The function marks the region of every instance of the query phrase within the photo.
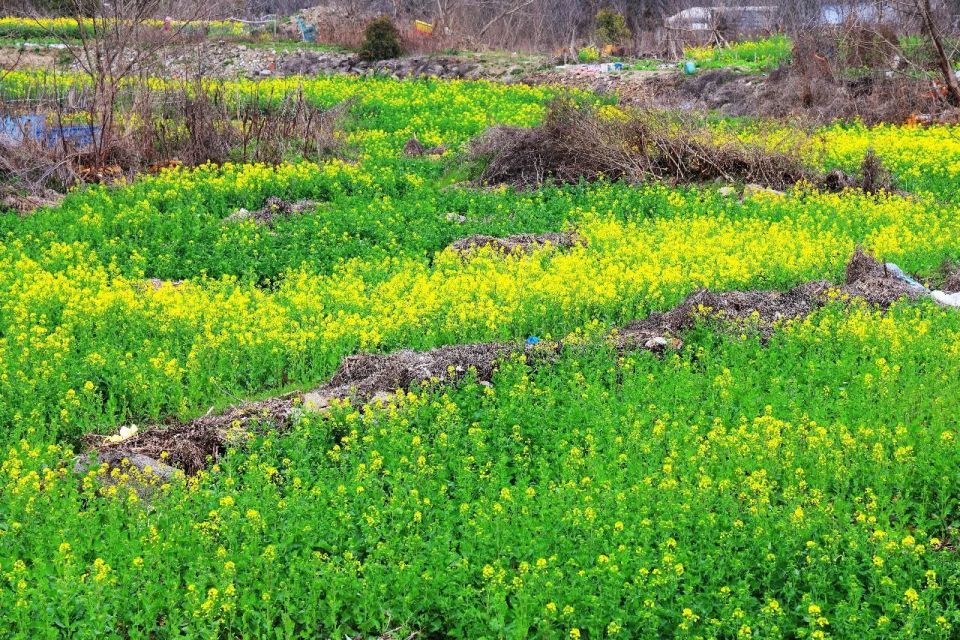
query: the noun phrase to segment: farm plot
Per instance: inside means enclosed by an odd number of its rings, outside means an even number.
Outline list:
[[[954,287],[960,225],[952,195],[960,151],[950,127],[830,127],[803,144],[810,169],[856,171],[869,147],[893,176],[896,192],[824,191],[805,181],[779,192],[736,184],[676,184],[600,180],[523,189],[480,183],[464,145],[493,125],[537,126],[554,90],[485,83],[332,78],[304,82],[303,91],[328,107],[350,98],[349,155],[322,162],[205,165],[77,191],[55,207],[0,218],[0,421],[6,436],[0,466],[0,615],[20,638],[67,634],[76,637],[681,637],[954,637],[957,626],[958,380],[960,313],[904,288],[881,300],[863,282],[893,286],[889,269],[868,260],[865,274],[846,273],[857,247],[945,291]],[[445,371],[412,356],[376,400],[346,392],[317,413],[303,393],[342,376],[351,355],[495,344],[496,367]],[[222,417],[223,439],[187,466],[158,434]],[[816,304],[770,311],[749,306],[780,297],[749,294],[692,306],[697,291],[786,291],[815,282]],[[643,321],[686,300],[689,313],[674,332],[650,343]],[[151,464],[124,464],[124,450],[152,433]],[[297,90],[283,81],[236,85],[236,95]],[[122,455],[99,462],[87,453],[106,442]],[[403,153],[413,136],[438,155]],[[266,411],[242,413],[246,401]],[[644,344],[623,339],[632,329]]]

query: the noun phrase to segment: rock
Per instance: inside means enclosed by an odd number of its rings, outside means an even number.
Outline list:
[[[384,405],[388,403],[391,398],[392,398],[393,394],[382,391],[378,391],[378,392],[374,394],[370,401],[371,404],[378,403],[376,404]]]
[[[737,191],[735,187],[731,186],[726,186],[718,189],[718,194],[724,197],[732,197],[736,195]]]
[[[128,465],[137,469],[146,476],[153,475],[163,481],[170,481],[178,474],[182,475],[182,472],[171,466],[143,454],[131,453],[125,454],[121,451],[114,453],[107,450],[91,456],[77,456],[74,465],[74,472],[78,474],[85,474],[91,469],[106,463],[115,467],[120,467],[125,461]]]
[[[331,397],[323,392],[322,388],[304,394],[302,400],[302,406],[304,411],[311,412],[317,412],[326,410],[330,407]]]
[[[274,73],[269,69],[261,69],[259,73],[260,76],[270,76]]]
[[[645,348],[652,350],[657,349],[664,349],[669,343],[665,337],[659,336],[651,339],[645,342]]]
[[[452,222],[460,223],[461,224],[466,222],[466,216],[452,212],[448,212],[446,216],[447,221]]]
[[[683,345],[682,341],[677,338],[669,338],[662,336],[658,336],[647,340],[644,344],[644,348],[655,353],[662,353],[668,349],[680,349]]]

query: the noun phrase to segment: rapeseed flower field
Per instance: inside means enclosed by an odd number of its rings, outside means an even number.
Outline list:
[[[820,192],[806,186],[730,199],[713,187],[601,182],[522,191],[464,183],[453,158],[471,138],[493,125],[533,126],[556,90],[475,82],[335,78],[235,83],[236,96],[302,91],[321,106],[353,99],[347,136],[357,155],[349,160],[178,168],[121,185],[87,187],[30,216],[0,215],[0,566],[0,616],[10,637],[255,637],[664,638],[951,638],[957,635],[960,434],[957,430],[960,313],[927,300],[901,300],[885,311],[840,299],[807,316],[780,322],[770,336],[704,321],[685,335],[683,348],[660,354],[616,351],[606,338],[612,328],[674,306],[694,290],[782,289],[817,278],[837,282],[857,245],[930,282],[939,278],[941,264],[960,259],[960,218],[952,195],[960,154],[952,127],[828,127],[810,144],[810,161],[826,168],[855,166],[870,147],[898,180],[901,193]],[[487,385],[475,380],[397,390],[383,406],[339,404],[326,414],[305,413],[286,431],[265,423],[193,477],[76,462],[88,434],[125,434],[326,381],[346,355],[531,338],[568,345],[549,362],[511,356]],[[447,247],[462,236],[574,231],[584,243],[508,255],[485,248],[465,256]],[[311,201],[310,209],[267,225],[229,217],[270,197]],[[448,149],[440,158],[405,157],[400,150],[411,136]]]
[[[54,38],[70,40],[92,35],[94,31],[94,22],[92,18],[86,18],[26,17],[0,16],[0,38]],[[240,35],[244,32],[243,23],[227,20],[213,20],[209,21],[195,21],[190,24],[172,20],[171,25],[179,29],[184,28],[194,31],[201,31],[218,35]],[[142,25],[159,29],[164,28],[164,21],[159,19],[142,20]]]

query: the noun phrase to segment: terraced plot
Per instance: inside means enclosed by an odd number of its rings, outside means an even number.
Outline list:
[[[0,471],[0,614],[17,636],[132,637],[572,637],[954,637],[957,624],[957,392],[960,314],[925,297],[878,308],[825,288],[826,306],[773,323],[719,321],[709,308],[674,341],[633,350],[609,339],[610,330],[675,306],[696,290],[784,290],[815,279],[843,283],[845,265],[858,246],[935,286],[948,288],[949,264],[960,257],[958,219],[953,197],[958,152],[953,128],[829,128],[810,144],[810,163],[854,169],[871,146],[894,175],[901,194],[822,193],[802,184],[784,193],[723,194],[716,186],[578,184],[522,192],[473,184],[459,150],[492,124],[535,125],[555,91],[485,83],[332,79],[307,82],[304,91],[326,106],[354,97],[347,135],[354,156],[318,164],[234,165],[170,171],[126,185],[88,188],[28,217],[0,216],[0,423],[7,434]],[[404,378],[381,404],[339,401],[322,414],[293,407],[282,421],[240,419],[201,471],[167,474],[177,457],[158,453],[156,469],[96,463],[82,456],[90,445],[133,424],[142,432],[324,384],[350,354],[490,342],[521,344],[492,374],[441,372],[422,386]],[[579,240],[505,253],[490,247],[461,252],[448,246],[469,235],[572,232]],[[405,157],[402,146],[411,137],[448,149],[438,157]],[[237,86],[237,94],[268,90],[265,84]]]

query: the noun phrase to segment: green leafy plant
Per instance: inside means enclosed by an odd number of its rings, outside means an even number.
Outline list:
[[[625,17],[621,14],[608,9],[601,9],[596,15],[595,21],[596,25],[596,36],[601,43],[608,45],[618,45],[622,44],[630,38],[632,34],[626,23]]]
[[[598,61],[600,58],[600,52],[595,46],[581,48],[578,52],[578,60],[582,63],[590,63]]]
[[[771,69],[789,60],[792,53],[793,43],[791,39],[785,36],[779,35],[763,39],[736,43],[723,47],[689,47],[685,49],[684,54],[686,58],[694,60],[699,67],[706,69],[733,67],[743,67],[752,71],[762,71]]]
[[[363,43],[360,50],[360,57],[367,61],[375,61],[389,59],[398,57],[402,54],[403,50],[399,31],[389,17],[382,16],[369,22],[365,29]]]

